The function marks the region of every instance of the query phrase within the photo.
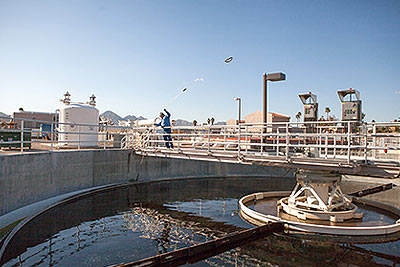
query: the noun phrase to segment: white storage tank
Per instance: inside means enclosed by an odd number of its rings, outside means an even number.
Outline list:
[[[158,124],[159,120],[155,121],[154,119],[142,119],[144,120],[139,120],[135,121],[135,125],[133,126],[153,126],[156,121]]]
[[[60,112],[59,119],[59,125],[58,129],[59,133],[58,143],[62,146],[83,147],[94,146],[98,146],[99,116],[99,112],[95,105],[96,104],[94,95],[90,96],[90,100],[87,104],[83,103],[72,103],[70,100],[70,94],[67,92],[64,99],[60,101],[65,105],[58,111]]]

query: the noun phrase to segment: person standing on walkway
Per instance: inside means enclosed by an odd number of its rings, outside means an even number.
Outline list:
[[[155,126],[161,126],[163,130],[164,133],[163,136],[165,143],[166,146],[169,150],[169,148],[173,149],[173,146],[171,134],[171,124],[170,119],[171,115],[165,108],[164,111],[166,114],[166,115],[162,112],[160,112],[160,116],[161,120],[159,123],[154,123]]]

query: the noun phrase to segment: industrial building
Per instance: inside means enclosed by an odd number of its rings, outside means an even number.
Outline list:
[[[21,119],[24,119],[24,128],[33,129],[39,129],[41,124],[43,124],[43,122],[57,122],[58,120],[58,114],[56,113],[41,112],[29,111],[20,111],[18,112],[14,112],[12,117],[17,128],[21,128]],[[37,120],[35,121],[28,121],[30,120]]]

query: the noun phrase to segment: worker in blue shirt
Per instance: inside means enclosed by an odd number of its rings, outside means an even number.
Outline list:
[[[160,119],[161,119],[159,123],[154,123],[155,126],[161,126],[164,132],[163,137],[165,141],[166,146],[169,150],[170,147],[172,150],[173,146],[171,134],[171,124],[170,119],[171,115],[165,108],[164,110],[166,114],[166,115],[162,112],[160,112]]]

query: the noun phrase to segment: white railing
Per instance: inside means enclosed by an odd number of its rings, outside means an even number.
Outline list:
[[[324,121],[320,122],[300,122],[261,124],[248,124],[221,126],[172,127],[172,137],[175,151],[187,153],[205,152],[209,154],[224,152],[228,154],[265,156],[266,157],[281,157],[287,160],[291,158],[302,158],[345,159],[349,162],[353,160],[367,162],[371,160],[388,160],[400,162],[400,123],[395,122],[381,123],[366,123],[337,121],[331,122]],[[165,134],[161,128],[148,128],[138,127],[132,129],[123,140],[123,147],[144,151],[161,150],[165,147],[163,138]],[[388,133],[382,133],[389,128],[398,132]]]
[[[0,115],[0,122],[2,122],[2,127],[0,127],[0,148],[19,148],[21,152],[28,149],[48,150],[53,151],[53,149],[66,149],[70,148],[74,149],[95,148],[121,148],[121,137],[131,130],[131,127],[108,125],[101,125],[70,123],[63,123],[51,121],[47,121],[27,119],[2,117]],[[32,125],[32,123],[46,125],[45,130],[39,130],[38,128],[26,127],[26,125]],[[12,120],[12,124],[8,123]]]
[[[320,122],[295,122],[283,123],[200,126],[178,126],[172,127],[172,136],[174,147],[174,153],[198,153],[228,155],[240,157],[246,155],[265,157],[277,157],[287,160],[299,158],[344,159],[348,162],[353,161],[362,161],[366,162],[378,160],[400,162],[400,122],[368,123],[333,121],[322,121]],[[133,127],[63,123],[21,119],[11,119],[15,122],[20,121],[18,128],[0,129],[0,147],[16,147],[23,152],[28,148],[47,149],[51,151],[55,149],[68,148],[81,149],[88,148],[113,148],[134,149],[138,151],[165,151],[164,131],[159,127]],[[28,122],[47,124],[48,129],[41,132],[26,127]],[[9,133],[14,134],[11,140],[3,137]],[[71,139],[59,138],[63,135],[68,135]],[[3,121],[11,118],[0,117]]]

